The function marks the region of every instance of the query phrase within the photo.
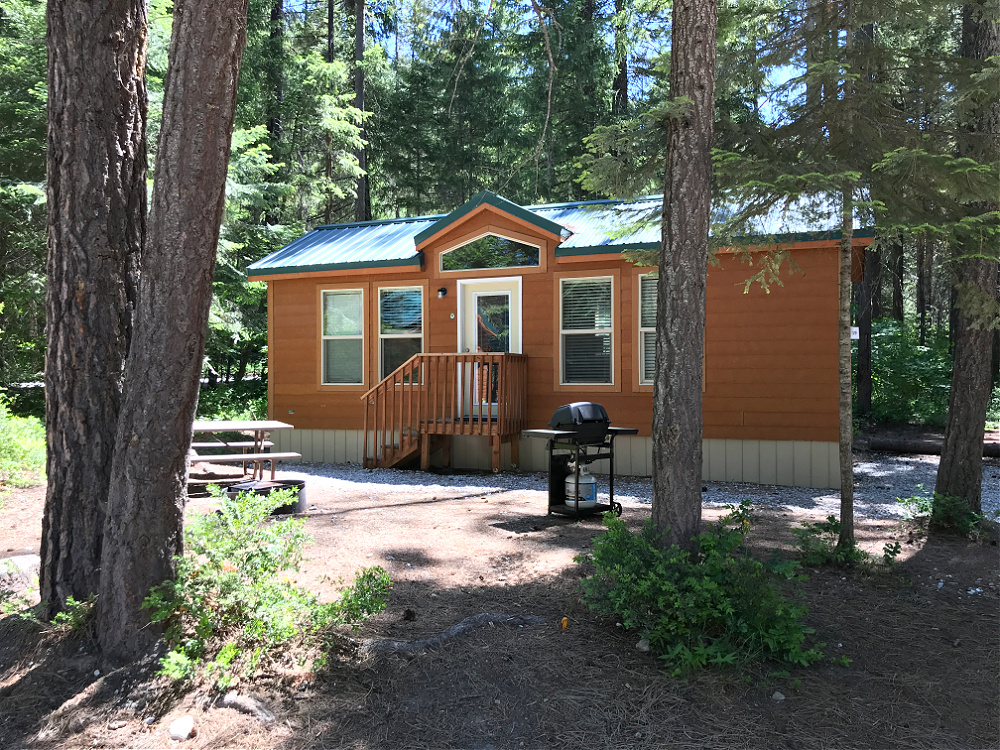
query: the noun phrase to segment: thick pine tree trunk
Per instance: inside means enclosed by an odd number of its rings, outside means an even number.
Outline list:
[[[936,493],[965,498],[975,512],[981,512],[982,444],[986,413],[992,389],[992,352],[993,332],[984,326],[980,312],[996,306],[998,277],[995,238],[970,231],[963,239],[955,272],[957,299],[954,344],[954,364],[945,436],[935,489]],[[1000,54],[1000,21],[996,8],[983,1],[963,7],[961,55],[969,60],[982,61]],[[1000,157],[1000,102],[993,99],[978,102],[978,115],[960,142],[960,154],[985,164]],[[968,209],[973,216],[1000,209],[1000,201],[995,199],[974,204]]]
[[[125,398],[122,405],[105,529],[99,608],[98,635],[104,655],[112,661],[131,659],[147,651],[159,635],[140,605],[152,586],[174,576],[173,556],[182,553],[182,517],[185,497],[186,459],[196,408],[233,125],[238,72],[245,36],[247,0],[179,0],[175,3],[169,67],[150,218],[133,342],[125,368]]]
[[[96,3],[71,0],[48,3],[48,102],[47,201],[48,212],[46,401],[47,487],[41,550],[40,594],[46,618],[63,609],[69,595],[79,599],[98,591],[104,518],[122,390],[122,371],[129,346],[138,275],[137,270],[145,233],[146,154],[145,149],[146,94],[144,74],[147,21],[145,2],[112,0]]]
[[[670,96],[674,99],[685,97],[691,101],[690,112],[669,122],[658,287],[656,355],[653,414],[653,518],[659,529],[666,532],[664,542],[690,548],[699,529],[701,512],[702,427],[702,372],[711,190],[717,7],[715,0],[675,0],[673,7],[672,64],[670,74]]]

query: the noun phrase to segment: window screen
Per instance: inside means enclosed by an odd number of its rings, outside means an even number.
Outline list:
[[[561,324],[562,382],[566,384],[611,384],[613,380],[612,355],[612,278],[561,279]]]
[[[657,292],[657,278],[651,275],[640,276],[639,313],[640,363],[640,384],[652,384],[655,374],[655,340]]]
[[[357,290],[323,291],[322,368],[322,384],[364,384],[364,340],[363,291]]]
[[[385,378],[413,355],[421,352],[423,348],[422,327],[422,287],[411,287],[409,288],[384,288],[379,290],[380,377]]]

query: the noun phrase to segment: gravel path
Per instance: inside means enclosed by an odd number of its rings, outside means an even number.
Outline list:
[[[496,492],[518,490],[547,492],[547,477],[541,473],[461,474],[439,475],[407,470],[385,469],[367,470],[355,464],[303,464],[296,465],[296,471],[282,471],[282,477],[307,479],[313,487],[317,481],[334,493],[341,492],[382,494],[389,485],[402,493],[418,494],[431,493],[456,497],[466,494],[479,496]],[[895,499],[915,495],[929,495],[933,490],[938,462],[938,456],[905,456],[882,454],[867,454],[855,460],[855,515],[873,518],[893,518],[902,516],[903,508]],[[737,503],[748,496],[755,505],[772,508],[784,508],[839,515],[840,491],[741,483],[709,482],[703,496],[705,506],[716,507]],[[652,497],[651,479],[617,476],[615,484],[615,499],[626,504],[650,504]],[[1000,461],[987,459],[984,463],[982,504],[985,514],[1000,512]],[[608,487],[602,476],[598,476],[598,489]],[[608,494],[599,492],[599,496],[606,500]]]

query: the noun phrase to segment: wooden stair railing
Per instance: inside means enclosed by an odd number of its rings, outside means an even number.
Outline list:
[[[500,449],[502,442],[511,442],[511,463],[518,463],[516,436],[525,428],[527,361],[526,355],[501,353],[449,354],[420,353],[413,356],[360,398],[364,401],[364,465],[369,468],[398,466],[420,454],[422,468],[428,468],[433,438],[448,441],[452,435],[477,435],[490,437],[494,472],[500,468]]]

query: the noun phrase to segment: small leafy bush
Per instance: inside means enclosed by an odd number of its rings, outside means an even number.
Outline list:
[[[87,629],[93,620],[95,610],[96,596],[92,593],[86,600],[80,601],[71,596],[67,597],[66,610],[56,613],[52,621],[55,631],[63,633],[80,633]]]
[[[36,480],[44,469],[46,446],[44,428],[40,420],[33,417],[19,417],[12,415],[6,402],[0,397],[0,485],[7,483],[16,486],[24,486]]]
[[[638,630],[649,642],[651,649],[679,675],[714,665],[736,665],[758,659],[773,659],[791,664],[807,665],[822,658],[821,647],[807,648],[804,641],[813,631],[801,623],[807,607],[790,603],[777,589],[781,579],[801,578],[796,565],[787,561],[770,568],[750,556],[743,545],[750,528],[750,504],[744,503],[696,539],[693,554],[674,546],[662,548],[661,535],[650,521],[638,535],[630,532],[621,520],[608,513],[605,518],[606,533],[596,540],[593,553],[576,559],[594,564],[596,572],[583,581],[585,599],[595,612],[618,615],[626,628]]]
[[[977,536],[983,517],[973,511],[970,505],[964,498],[935,493],[931,496],[915,495],[905,498],[897,498],[898,502],[904,506],[904,518],[928,523],[928,531],[955,534],[966,537]]]
[[[842,546],[838,544],[842,524],[836,517],[831,515],[825,521],[813,523],[804,521],[799,528],[791,530],[796,539],[796,547],[800,550],[802,564],[808,566],[836,565],[845,566],[861,565],[870,567],[880,563],[885,566],[891,566],[901,551],[901,544],[897,541],[883,546],[882,555],[877,558],[862,550],[854,541],[848,546]]]
[[[250,674],[278,649],[294,642],[316,645],[327,627],[344,624],[356,626],[367,617],[385,609],[390,584],[388,575],[381,567],[364,568],[338,601],[326,605],[287,576],[298,570],[308,538],[302,519],[271,520],[271,511],[294,500],[291,489],[262,496],[244,492],[231,499],[214,487],[213,494],[222,502],[220,511],[193,516],[185,528],[186,555],[177,558],[177,579],[156,586],[144,602],[153,622],[164,622],[170,651],[161,662],[161,673],[178,680],[193,675],[202,662],[221,688],[227,687],[238,674]]]

